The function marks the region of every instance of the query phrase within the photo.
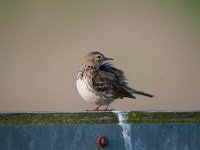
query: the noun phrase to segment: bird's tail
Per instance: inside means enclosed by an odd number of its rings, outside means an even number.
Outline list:
[[[136,90],[131,88],[132,87],[125,86],[126,91],[129,91],[133,97],[135,98],[132,94],[137,94],[149,97],[151,98],[155,96],[154,95],[146,93],[145,92]]]

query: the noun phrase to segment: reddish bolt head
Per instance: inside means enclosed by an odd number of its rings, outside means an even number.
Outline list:
[[[102,137],[97,137],[96,142],[97,146],[101,148],[102,148],[106,147],[108,143],[108,139],[104,136],[100,136]]]

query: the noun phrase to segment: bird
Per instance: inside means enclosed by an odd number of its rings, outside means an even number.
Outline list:
[[[106,57],[101,53],[97,51],[92,51],[94,52],[91,52],[85,56],[82,64],[78,72],[77,77],[76,83],[77,89],[81,97],[88,103],[96,105],[96,108],[91,110],[85,110],[88,111],[111,111],[114,109],[108,109],[109,105],[115,100],[118,99],[122,99],[125,97],[135,99],[137,98],[133,95],[136,94],[146,96],[151,98],[155,96],[154,95],[146,93],[145,92],[136,90],[128,86],[128,84],[123,71],[119,69],[115,68],[111,62],[114,59]],[[100,109],[101,105],[106,107],[104,109]]]

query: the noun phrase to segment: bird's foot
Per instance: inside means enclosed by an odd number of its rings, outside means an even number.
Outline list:
[[[108,104],[105,109],[101,110],[104,111],[112,111],[116,109],[108,109],[109,105],[110,104]]]
[[[94,109],[90,110],[85,110],[88,111],[102,111],[100,110],[99,109],[100,106],[99,106]]]
[[[100,110],[103,111],[114,111],[116,109],[102,109],[104,110]]]
[[[102,111],[98,109],[92,109],[90,110],[84,110],[87,111]]]
[[[102,111],[106,112],[107,110],[107,112],[116,110],[114,109],[94,109],[90,110],[84,110],[87,111]]]
[[[100,109],[94,108],[96,109],[88,110],[84,110],[87,111],[114,111],[116,109]]]
[[[101,105],[99,106],[94,109],[90,110],[85,110],[88,111],[112,111],[116,109],[108,109],[108,104],[105,109],[99,109]]]

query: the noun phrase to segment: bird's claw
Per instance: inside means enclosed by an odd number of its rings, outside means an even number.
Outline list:
[[[110,111],[114,111],[116,109],[95,109],[97,108],[90,110],[84,110],[87,111],[105,111],[103,112],[107,111],[109,112]]]

